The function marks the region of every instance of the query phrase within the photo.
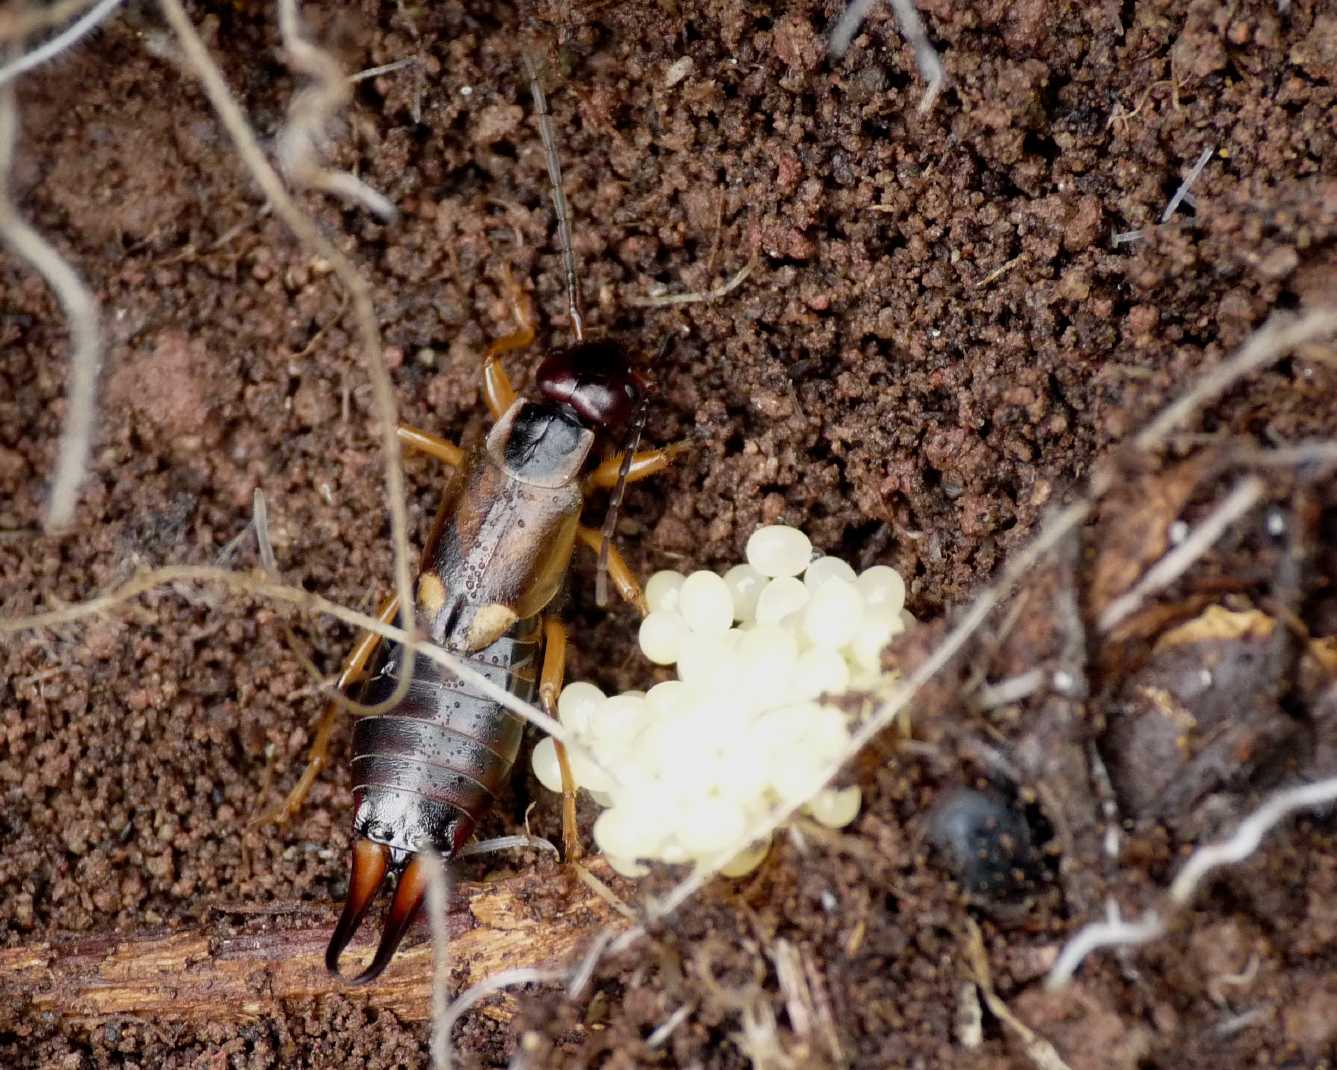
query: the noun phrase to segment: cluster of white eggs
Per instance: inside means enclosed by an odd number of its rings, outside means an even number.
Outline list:
[[[595,757],[598,764],[569,751],[573,778],[607,809],[595,822],[593,838],[616,870],[631,877],[645,874],[643,861],[702,862],[746,838],[778,804],[803,805],[813,819],[836,829],[854,820],[861,804],[859,788],[826,789],[825,778],[848,744],[856,714],[820,699],[851,693],[876,694],[891,682],[880,666],[883,646],[914,620],[903,610],[905,586],[896,570],[877,565],[858,574],[846,561],[828,555],[814,559],[810,539],[796,528],[777,525],[756,530],[746,546],[747,561],[721,575],[708,571],[655,573],[645,588],[650,611],[639,628],[640,649],[656,665],[676,665],[678,678],[610,697],[590,683],[574,682],[562,690],[558,705],[559,720]],[[545,738],[534,750],[532,763],[539,780],[552,791],[562,790],[554,741]],[[722,872],[737,877],[759,865],[769,846],[763,839],[738,855]]]

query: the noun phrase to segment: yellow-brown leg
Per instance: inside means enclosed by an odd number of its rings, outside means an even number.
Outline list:
[[[282,825],[297,814],[319,775],[328,763],[330,742],[340,709],[339,703],[331,700],[324,709],[308,757],[308,763],[301,777],[282,804],[256,818],[252,823],[253,828],[272,823]],[[346,660],[335,687],[342,692],[355,682],[379,645],[381,636],[368,632],[362,636],[357,645]],[[383,623],[393,623],[397,615],[399,606],[398,596],[392,596],[382,606],[376,617]]]
[[[499,419],[515,400],[515,392],[499,359],[505,353],[526,347],[531,344],[535,336],[532,312],[524,295],[506,269],[504,273],[504,281],[508,289],[515,317],[519,325],[518,330],[489,344],[483,357],[484,397],[493,419]]]
[[[626,478],[629,483],[654,475],[664,470],[677,456],[690,450],[693,443],[684,440],[661,448],[637,452],[633,454]],[[624,454],[618,453],[600,463],[584,480],[584,489],[587,493],[594,488],[612,489],[617,483]]]
[[[608,572],[623,599],[634,606],[644,617],[649,611],[641,587],[625,560],[615,546],[610,544],[608,548],[607,558]],[[598,556],[602,542],[601,531],[581,524],[577,530],[578,538]]]
[[[540,702],[548,716],[557,718],[557,703],[563,683],[565,671],[567,636],[565,625],[556,617],[550,616],[544,618],[544,652],[539,691]],[[562,782],[563,856],[567,862],[577,861],[581,855],[576,816],[576,787],[565,748],[561,742],[553,740]]]
[[[452,467],[458,468],[463,464],[465,453],[459,446],[447,440],[423,431],[402,424],[397,427],[398,438],[402,446],[431,456]]]

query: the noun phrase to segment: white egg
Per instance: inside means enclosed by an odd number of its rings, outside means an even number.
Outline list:
[[[823,556],[809,565],[803,575],[803,581],[813,592],[830,579],[840,579],[853,584],[857,577],[853,568],[842,559],[832,556]]]
[[[773,577],[795,577],[807,567],[811,559],[812,545],[807,535],[795,528],[783,525],[769,525],[756,530],[749,538],[746,549],[747,562],[763,575]]]
[[[562,788],[560,769],[555,749],[555,741],[550,737],[544,737],[535,747],[531,756],[531,766],[537,778],[544,787],[553,792],[560,792]]]
[[[639,644],[646,657],[655,664],[668,665],[675,663],[678,659],[682,641],[688,630],[687,623],[679,613],[673,611],[657,610],[649,613],[641,623],[638,635]]]
[[[651,611],[677,611],[679,594],[685,578],[681,573],[671,570],[663,570],[655,573],[647,581],[644,592],[647,605]]]

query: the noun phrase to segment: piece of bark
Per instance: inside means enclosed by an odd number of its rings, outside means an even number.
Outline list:
[[[324,970],[324,951],[337,916],[336,907],[279,903],[237,921],[237,912],[220,911],[215,922],[183,930],[70,936],[0,951],[0,1021],[44,1013],[84,1024],[130,1016],[166,1020],[240,1021],[274,1014],[281,1002],[341,994],[390,1011],[405,1022],[429,1018],[433,950],[426,923],[419,921],[383,977],[363,988],[353,988]],[[452,890],[449,917],[451,994],[502,970],[517,967],[555,967],[576,961],[600,927],[627,923],[565,868],[549,865],[508,879],[485,883],[461,883]],[[368,960],[380,933],[374,912],[364,923],[345,960],[350,976]],[[588,868],[605,881],[611,876],[601,859]]]

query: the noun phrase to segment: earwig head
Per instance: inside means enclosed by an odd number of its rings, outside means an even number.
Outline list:
[[[615,440],[619,439],[652,389],[648,378],[633,368],[625,351],[614,342],[602,340],[585,342],[549,353],[536,372],[536,385],[545,398],[568,407],[589,427]]]

